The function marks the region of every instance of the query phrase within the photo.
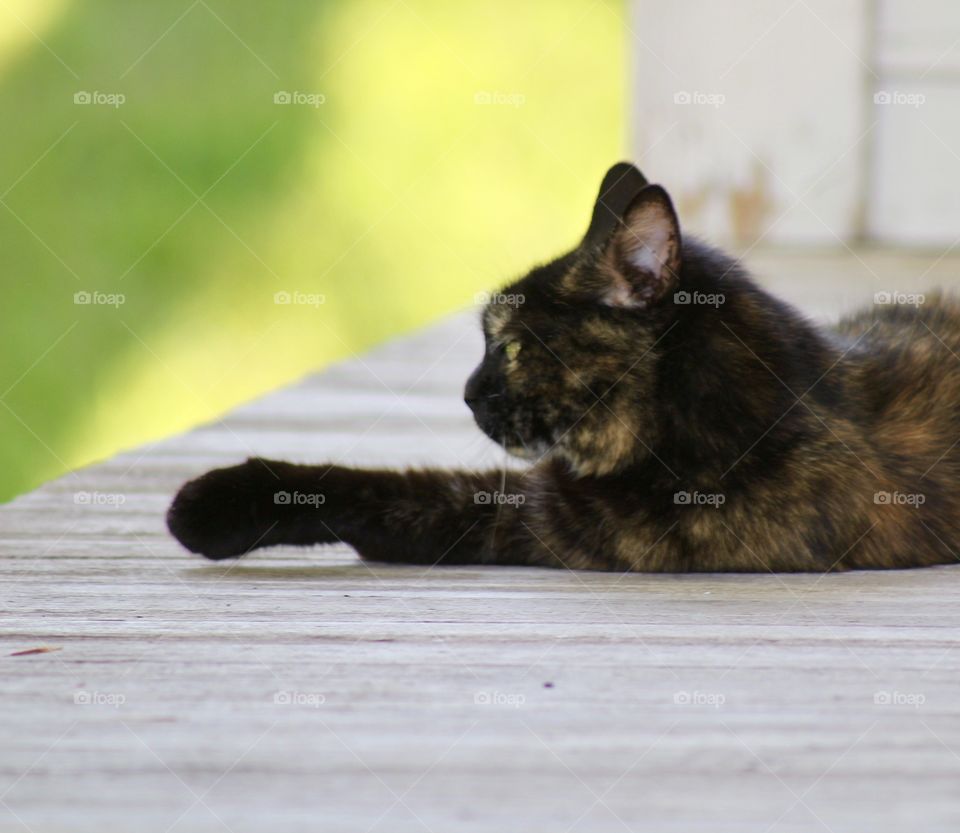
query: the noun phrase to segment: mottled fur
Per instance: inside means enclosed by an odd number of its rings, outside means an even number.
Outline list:
[[[214,559],[241,555],[256,547],[348,542],[366,559],[416,563],[494,563],[627,571],[825,571],[855,568],[896,568],[956,563],[960,540],[960,304],[938,296],[919,306],[879,305],[822,330],[758,287],[728,256],[681,236],[670,199],[624,162],[605,177],[586,237],[572,252],[536,269],[495,296],[483,314],[486,356],[467,384],[466,397],[482,430],[513,453],[532,460],[525,472],[379,471],[255,460],[209,473],[183,486],[168,514],[169,529],[189,549]],[[277,492],[322,494],[321,505],[277,504]]]

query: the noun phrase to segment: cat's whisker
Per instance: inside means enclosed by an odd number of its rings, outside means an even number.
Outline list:
[[[507,472],[507,456],[504,447],[505,437],[501,436],[499,447],[504,450],[501,459],[499,492],[490,497],[497,503],[491,533],[491,549],[494,554],[497,550],[497,537],[503,509]]]

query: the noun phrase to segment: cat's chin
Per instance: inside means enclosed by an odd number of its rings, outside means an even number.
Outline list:
[[[535,462],[542,459],[552,451],[552,447],[544,442],[535,442],[528,445],[504,445],[505,450],[512,456],[526,461]]]
[[[511,456],[529,462],[539,461],[552,452],[556,445],[545,440],[524,440],[511,432],[505,437],[503,433],[490,429],[477,419],[477,425],[486,436],[500,446]]]

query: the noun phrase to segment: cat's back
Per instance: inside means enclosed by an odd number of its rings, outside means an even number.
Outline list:
[[[938,292],[925,296],[893,296],[894,303],[879,303],[839,322],[834,330],[844,352],[843,363],[849,370],[850,391],[868,416],[871,441],[881,448],[894,449],[912,463],[925,460],[924,466],[950,452],[951,459],[940,464],[960,463],[953,445],[960,427],[960,299]]]
[[[953,403],[960,406],[960,299],[938,292],[930,295],[900,296],[911,299],[913,303],[880,303],[841,320],[834,329],[845,360],[862,371],[864,385],[881,389],[886,383],[897,388],[921,389],[932,384],[945,385],[956,393]]]
[[[931,294],[877,293],[876,303],[840,320],[834,327],[834,331],[853,346],[862,341],[864,347],[880,351],[901,349],[931,340],[955,350],[960,343],[960,298],[937,291]]]

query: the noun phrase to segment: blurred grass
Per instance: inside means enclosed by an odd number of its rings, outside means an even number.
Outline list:
[[[0,107],[6,125],[0,155],[0,249],[3,259],[0,317],[0,500],[9,498],[67,470],[135,445],[183,430],[322,365],[470,303],[474,294],[573,243],[584,227],[604,167],[623,154],[623,10],[618,2],[576,0],[470,4],[425,0],[256,3],[249,0],[133,4],[110,0],[10,0],[0,8]],[[76,304],[74,294],[83,291],[125,295],[120,306]],[[277,291],[323,294],[319,306],[273,303]],[[122,106],[73,103],[79,91],[124,95]],[[278,90],[323,95],[320,105],[273,103]]]

